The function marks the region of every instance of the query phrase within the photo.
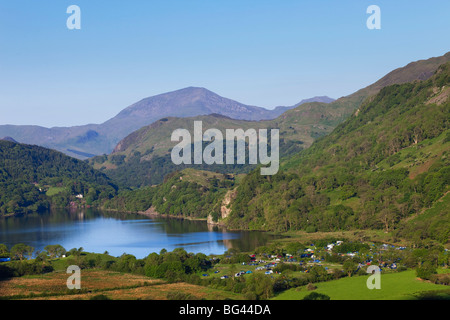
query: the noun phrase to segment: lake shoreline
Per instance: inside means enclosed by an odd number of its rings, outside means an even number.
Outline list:
[[[273,240],[273,235],[260,232],[236,231],[230,231],[225,228],[207,225],[205,219],[190,219],[160,215],[152,211],[127,213],[122,211],[91,208],[75,210],[60,209],[27,215],[26,219],[16,218],[1,222],[0,242],[10,246],[19,243],[24,243],[38,250],[44,250],[45,246],[59,244],[68,249],[82,247],[87,251],[100,253],[106,250],[114,256],[119,256],[124,253],[131,254],[137,257],[144,257],[150,252],[158,252],[162,249],[172,250],[177,247],[184,247],[189,251],[210,254],[220,254],[230,248],[238,248],[242,251],[252,251],[256,247],[266,245]]]
[[[162,214],[156,211],[155,207],[151,207],[145,211],[126,211],[114,209],[101,208],[101,210],[112,212],[142,215],[151,218],[158,218],[173,219],[180,220],[197,221],[204,222],[208,225],[220,227],[230,231],[248,231],[267,232],[263,230],[234,229],[230,229],[224,224],[219,222],[215,222],[209,218],[200,218],[188,217],[176,215],[172,215]]]
[[[171,215],[161,214],[156,211],[156,210],[151,208],[145,211],[129,211],[113,209],[105,208],[100,208],[100,210],[117,213],[131,214],[135,214],[149,217],[150,218],[163,218],[180,220],[199,221],[203,221],[207,222],[207,218],[198,218],[186,217],[175,215]]]

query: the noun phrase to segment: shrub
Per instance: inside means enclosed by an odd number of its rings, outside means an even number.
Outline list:
[[[98,294],[100,295],[96,295],[90,298],[90,300],[111,300],[110,298],[103,294]]]
[[[330,297],[324,294],[319,293],[315,292],[313,292],[303,298],[303,300],[330,300]]]
[[[309,283],[306,288],[308,289],[306,290],[312,291],[317,289],[317,288],[313,283]]]
[[[416,269],[416,273],[417,277],[422,278],[420,279],[428,280],[430,279],[432,275],[437,273],[436,269],[429,261],[425,261],[422,265],[422,266]]]

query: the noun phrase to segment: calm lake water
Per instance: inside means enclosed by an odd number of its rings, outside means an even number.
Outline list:
[[[159,253],[163,248],[169,251],[182,246],[187,252],[211,254],[223,254],[227,249],[234,248],[246,251],[265,244],[275,237],[266,233],[260,232],[250,232],[230,231],[217,227],[209,226],[204,222],[172,219],[150,218],[138,215],[110,213],[92,209],[84,210],[56,210],[45,213],[0,219],[0,243],[6,244],[9,248],[18,243],[24,243],[32,246],[37,250],[42,250],[48,244],[61,244],[66,250],[83,247],[86,252],[102,253],[106,251],[113,256],[119,256],[124,253],[131,254],[139,258],[143,258],[153,252]]]

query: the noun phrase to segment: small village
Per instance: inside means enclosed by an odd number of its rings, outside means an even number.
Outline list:
[[[408,257],[411,253],[406,246],[396,246],[388,244],[369,244],[335,241],[322,246],[311,244],[306,247],[295,252],[290,252],[286,250],[276,254],[263,252],[244,255],[240,254],[240,259],[245,261],[233,264],[241,270],[232,273],[222,274],[228,270],[220,266],[225,266],[228,258],[231,263],[232,255],[225,255],[221,262],[216,264],[217,259],[213,259],[212,267],[213,275],[220,275],[220,279],[227,279],[231,277],[239,277],[255,273],[261,273],[273,277],[277,275],[281,275],[285,270],[290,270],[302,273],[309,273],[312,267],[322,267],[327,273],[331,274],[337,271],[350,268],[352,274],[366,274],[368,266],[375,266],[379,268],[380,272],[392,272],[406,270],[409,266]],[[448,260],[448,250],[445,251],[447,259],[442,260],[442,266],[447,266]],[[202,277],[209,277],[210,273],[203,273]],[[358,248],[358,250],[347,250],[352,248]]]

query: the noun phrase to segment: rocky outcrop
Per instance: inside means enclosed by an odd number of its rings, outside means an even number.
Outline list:
[[[227,192],[222,202],[221,209],[221,219],[226,219],[231,212],[230,202],[236,197],[237,193],[237,189],[235,189]]]
[[[208,214],[207,222],[208,224],[215,225],[224,225],[223,221],[228,217],[232,210],[230,205],[232,200],[236,197],[237,193],[237,189],[232,189],[234,190],[229,190],[225,195],[222,201],[220,208],[220,212],[221,216],[220,215],[219,221],[215,222],[210,214],[209,216]]]

